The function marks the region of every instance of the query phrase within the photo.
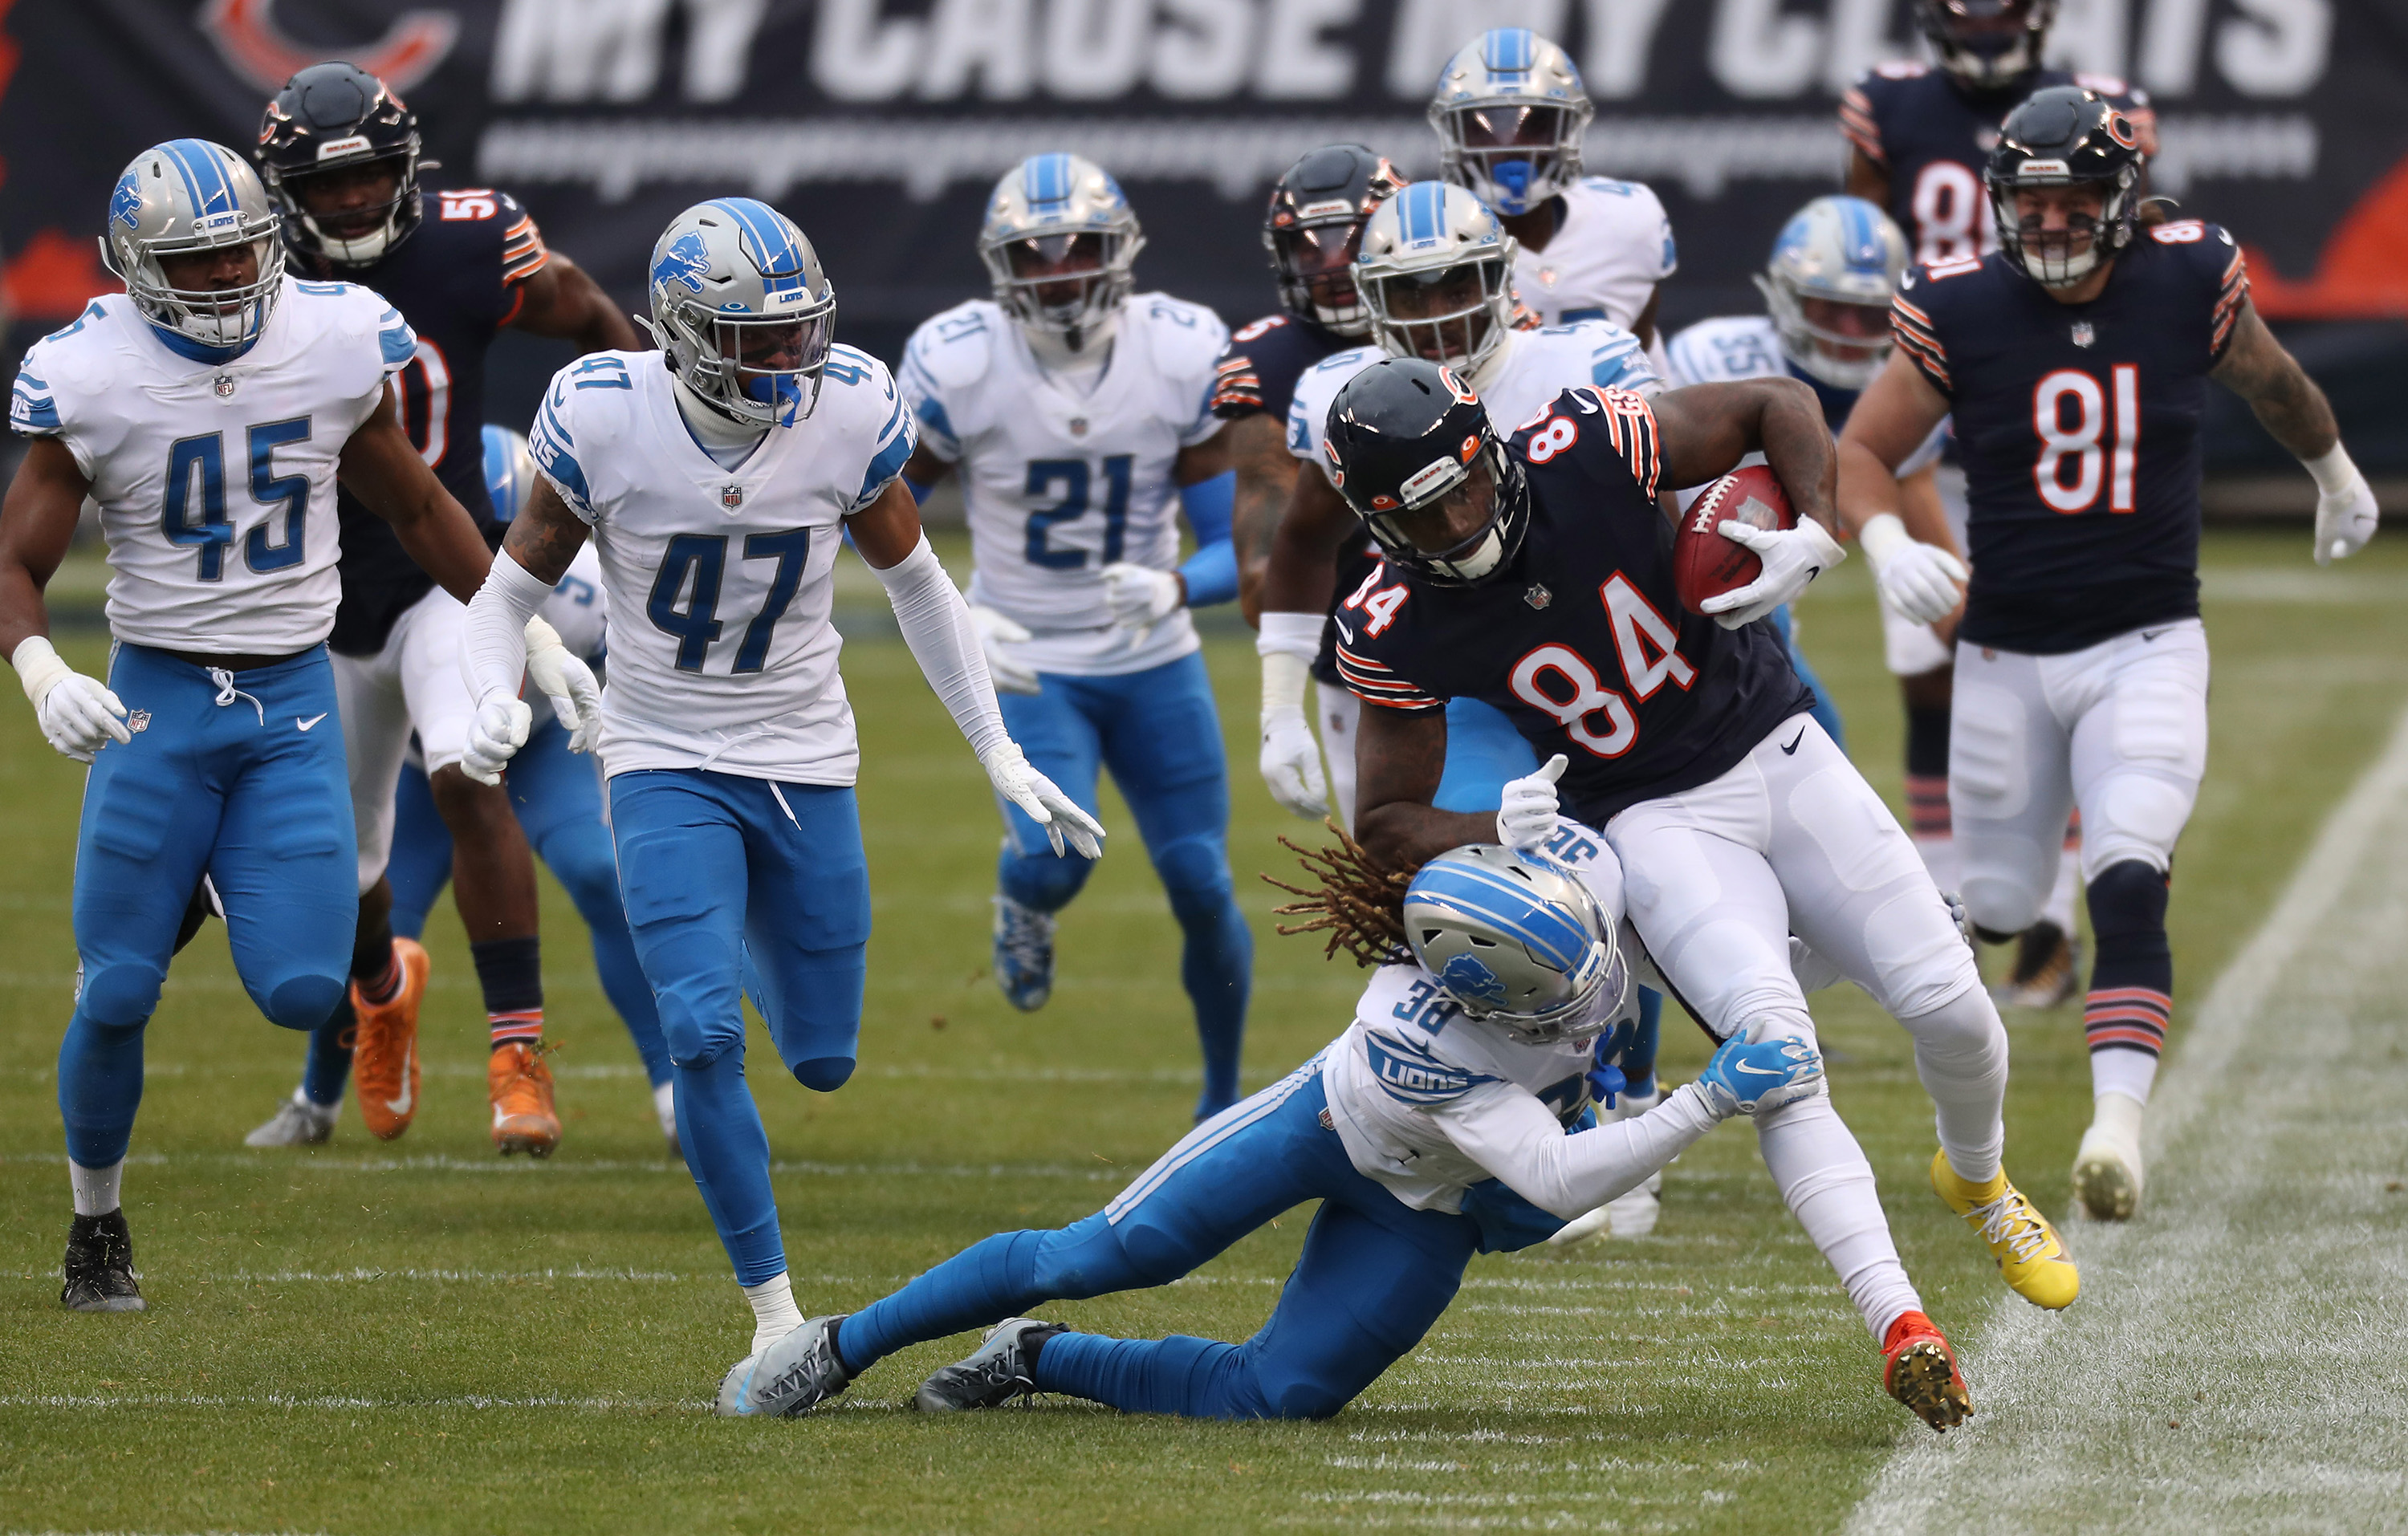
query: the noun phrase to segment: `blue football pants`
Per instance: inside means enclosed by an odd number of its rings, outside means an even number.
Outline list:
[[[58,1059],[59,1097],[69,1156],[82,1167],[107,1167],[123,1159],[142,1091],[143,1028],[156,1008],[183,913],[205,872],[222,900],[235,968],[253,1002],[272,1023],[301,1030],[322,1024],[344,995],[357,908],[356,854],[339,715],[331,667],[322,647],[273,667],[234,672],[222,686],[204,669],[147,647],[121,644],[113,654],[108,683],[129,709],[130,742],[106,744],[89,770],[81,813],[72,910],[81,983]]]
[[[825,1093],[842,1085],[853,1069],[864,998],[871,907],[854,795],[851,787],[790,784],[696,769],[637,771],[613,776],[609,784],[618,866],[635,952],[655,998],[674,1072],[676,1116],[681,1150],[741,1285],[760,1285],[787,1268],[770,1182],[767,1134],[744,1080],[745,1033],[742,998],[750,988],[785,1068],[805,1086]]]
[[[1200,653],[1155,668],[1109,678],[1042,674],[1039,695],[998,695],[1004,723],[1031,763],[1091,815],[1096,809],[1099,768],[1107,766],[1133,814],[1184,939],[1181,979],[1193,1007],[1204,1061],[1204,1085],[1196,1113],[1202,1119],[1236,1101],[1253,957],[1253,936],[1235,900],[1226,851],[1229,802],[1225,753],[1208,672]],[[1054,854],[1043,829],[1015,806],[1001,804],[1008,834],[998,863],[998,887],[1014,900],[1049,914],[1067,906],[1085,883],[1093,864],[1074,853]]]
[[[1320,1121],[1327,1103],[1317,1060],[1197,1127],[1101,1212],[1061,1229],[1007,1232],[984,1240],[842,1321],[838,1349],[854,1373],[896,1350],[1028,1313],[1047,1302],[1164,1285],[1189,1272],[1299,1202],[1321,1199],[1298,1260],[1265,1326],[1242,1345],[1184,1336],[1140,1342],[1071,1331],[1045,1341],[1035,1371],[1039,1389],[1080,1396],[1126,1411],[1226,1419],[1322,1418],[1333,1415],[1419,1342],[1454,1298],[1481,1233],[1470,1217],[1411,1209],[1352,1166],[1337,1134]]]

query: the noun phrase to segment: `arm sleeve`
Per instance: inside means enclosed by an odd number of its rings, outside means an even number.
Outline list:
[[[461,668],[472,699],[480,701],[496,693],[511,696],[518,695],[526,657],[525,626],[552,594],[553,587],[525,570],[506,550],[495,554],[489,574],[469,604],[461,652]]]
[[[1010,745],[982,648],[966,603],[924,535],[914,550],[895,567],[874,572],[885,589],[901,632],[928,682],[982,762],[992,750]]]
[[[1236,471],[1232,470],[1179,490],[1182,510],[1198,544],[1197,552],[1178,568],[1186,587],[1188,608],[1198,608],[1230,601],[1237,596],[1238,575],[1232,535]]]
[[[1696,1141],[1717,1123],[1694,1084],[1685,1084],[1643,1115],[1567,1134],[1552,1112],[1528,1091],[1508,1084],[1486,1084],[1427,1113],[1460,1152],[1530,1202],[1568,1221],[1631,1190]]]

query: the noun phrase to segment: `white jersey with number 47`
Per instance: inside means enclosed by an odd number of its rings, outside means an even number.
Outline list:
[[[852,785],[859,764],[853,722],[837,663],[842,640],[830,622],[834,567],[846,517],[871,505],[899,473],[915,442],[911,420],[883,364],[843,345],[831,350],[814,413],[790,426],[774,428],[737,469],[724,469],[693,438],[677,408],[674,380],[656,352],[596,352],[556,373],[528,438],[533,460],[569,508],[591,524],[611,621],[601,753],[608,772],[697,768],[799,783]]]
[[[21,435],[58,438],[91,482],[112,569],[106,610],[118,640],[186,652],[271,654],[301,651],[326,639],[339,599],[336,470],[341,449],[381,402],[387,379],[413,357],[417,339],[397,311],[372,291],[346,283],[299,281],[288,276],[254,344],[224,363],[193,360],[174,351],[122,294],[93,299],[77,322],[37,341],[25,355],[12,393],[10,424]]]

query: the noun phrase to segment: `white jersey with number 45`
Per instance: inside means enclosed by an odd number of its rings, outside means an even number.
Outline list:
[[[1085,393],[1039,367],[1015,323],[988,299],[968,302],[924,322],[909,342],[901,379],[925,442],[943,460],[960,465],[974,556],[970,601],[996,610],[1033,632],[1013,653],[1040,672],[1116,676],[1165,664],[1197,649],[1199,642],[1183,608],[1146,632],[1136,644],[1111,622],[1101,570],[1121,560],[1168,571],[1179,564],[1178,488],[1172,470],[1181,449],[1209,439],[1223,424],[1208,406],[1227,329],[1210,309],[1159,294],[1140,294],[1124,303],[1103,376]]]
[[[915,441],[910,416],[883,364],[852,348],[832,349],[814,413],[788,427],[775,427],[739,467],[724,470],[695,441],[677,409],[674,380],[656,352],[596,352],[556,373],[528,438],[532,459],[574,513],[591,524],[611,621],[601,753],[608,773],[705,768],[730,774],[812,784],[852,785],[859,764],[853,722],[837,663],[842,640],[830,622],[834,564],[845,517],[872,504],[899,473]]]
[[[75,323],[39,340],[26,352],[12,394],[10,425],[21,435],[58,438],[91,482],[112,569],[106,607],[116,639],[171,650],[221,653],[287,653],[321,643],[330,632],[339,599],[336,470],[342,447],[380,404],[387,379],[412,359],[417,343],[409,325],[379,294],[349,283],[299,281],[288,276],[255,343],[228,363],[196,361],[173,351],[123,294],[93,299]]]

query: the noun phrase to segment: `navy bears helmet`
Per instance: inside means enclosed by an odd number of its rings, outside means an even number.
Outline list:
[[[1289,313],[1343,337],[1368,336],[1371,321],[1355,287],[1352,271],[1364,223],[1380,204],[1401,190],[1406,182],[1384,157],[1359,144],[1340,143],[1315,148],[1297,160],[1274,185],[1265,215],[1262,238],[1277,274],[1282,305]]]
[[[256,153],[268,191],[284,211],[284,235],[297,251],[348,266],[364,266],[379,261],[418,226],[423,215],[418,172],[436,164],[423,161],[418,118],[380,79],[349,63],[332,62],[308,67],[291,77],[265,110]],[[332,219],[310,214],[297,184],[329,172],[351,172],[389,161],[393,178],[392,196]]]
[[[2134,236],[2141,200],[2137,194],[2143,160],[2138,128],[2100,93],[2073,84],[2040,90],[2007,117],[1985,173],[2001,250],[2038,282],[2050,287],[2071,286],[2125,248]],[[2028,231],[2017,212],[2016,194],[2021,189],[2096,185],[2103,203],[2082,249],[2072,249],[2082,226],[2043,236],[2037,218]]]
[[[1466,585],[1483,581],[1512,561],[1528,526],[1527,484],[1519,462],[1508,453],[1479,399],[1448,367],[1418,358],[1385,358],[1360,371],[1342,387],[1330,406],[1325,439],[1333,481],[1391,563],[1440,584]],[[1474,469],[1485,466],[1491,501],[1479,526],[1440,551],[1425,551],[1397,524],[1398,519],[1435,506],[1458,491],[1476,498],[1483,493]]]

